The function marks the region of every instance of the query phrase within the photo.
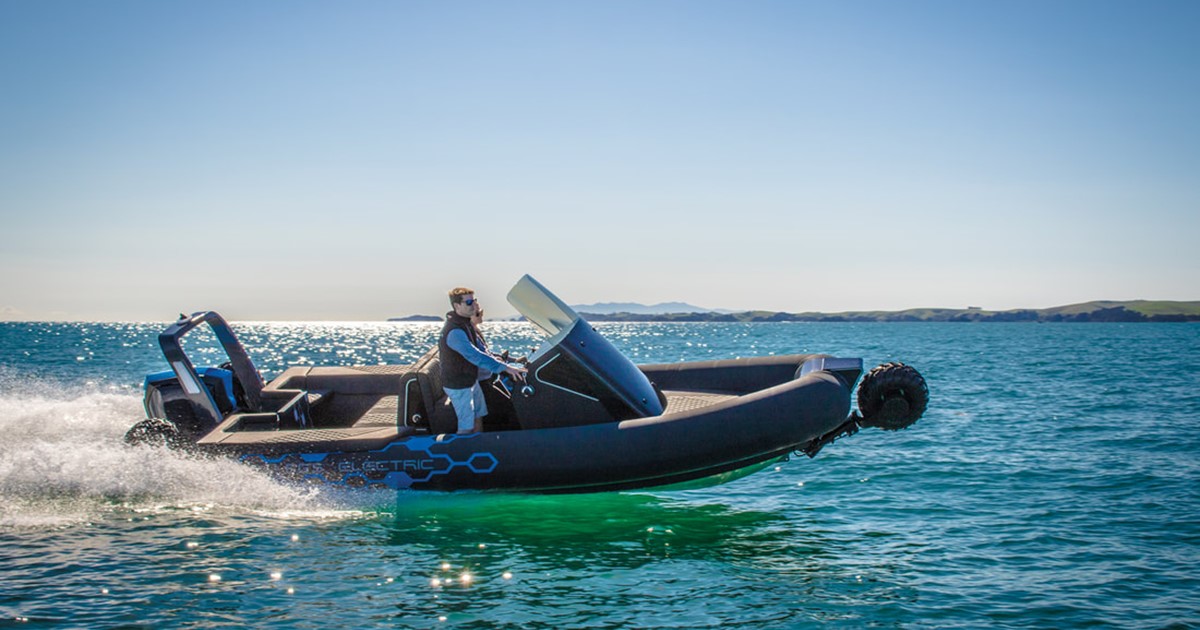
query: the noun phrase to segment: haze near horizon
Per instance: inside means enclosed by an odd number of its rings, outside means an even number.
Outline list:
[[[1197,300],[1200,264],[1200,5],[1194,2],[581,2],[577,3],[257,2],[166,3],[120,0],[0,3],[0,207],[3,229],[0,320],[170,320],[181,311],[215,309],[237,320],[380,320],[403,314],[444,312],[449,287],[473,286],[493,317],[512,313],[503,296],[523,273],[531,274],[569,303],[680,301],[719,309],[829,312],[927,307],[1040,308],[1096,300]]]

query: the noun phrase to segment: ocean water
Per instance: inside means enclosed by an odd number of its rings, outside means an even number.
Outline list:
[[[639,492],[550,497],[510,494],[335,493],[327,489],[284,485],[234,463],[121,444],[122,432],[142,415],[139,387],[145,373],[166,368],[155,341],[162,324],[0,323],[0,627],[559,628],[873,627],[944,628],[1200,627],[1200,326],[1192,324],[602,324],[599,329],[639,363],[810,352],[910,362],[928,378],[932,401],[924,419],[902,433],[868,430],[829,446],[813,460],[802,456],[727,485],[682,492]],[[259,367],[269,377],[291,364],[408,363],[432,345],[438,328],[428,324],[336,323],[234,323]],[[520,351],[537,343],[537,333],[523,324],[488,324],[491,344]],[[211,339],[200,338],[190,347],[198,364],[218,363]]]

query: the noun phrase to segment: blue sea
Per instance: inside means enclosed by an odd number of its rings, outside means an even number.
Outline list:
[[[813,352],[864,358],[868,366],[899,359],[918,368],[928,380],[932,400],[925,418],[901,433],[867,430],[831,445],[813,459],[802,456],[731,483],[702,490],[561,496],[356,492],[284,485],[230,461],[122,445],[122,434],[141,414],[140,385],[145,373],[166,369],[155,338],[166,323],[0,323],[0,626],[116,628],[718,628],[982,628],[1200,628],[1200,326],[1193,324],[964,324],[928,323],[600,324],[598,329],[638,363]],[[438,327],[429,323],[233,323],[267,378],[294,364],[409,363],[433,345]],[[484,327],[493,347],[524,352],[540,338],[527,324],[495,323]],[[210,337],[190,346],[197,364],[220,363]]]

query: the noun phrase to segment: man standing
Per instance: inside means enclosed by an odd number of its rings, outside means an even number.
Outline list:
[[[479,373],[484,370],[493,373],[505,372],[521,381],[527,370],[520,365],[502,363],[482,350],[482,345],[471,319],[481,307],[471,288],[457,287],[448,292],[453,311],[447,313],[446,320],[439,341],[440,366],[443,388],[450,400],[457,416],[457,434],[468,434],[482,431],[481,418],[488,413],[482,390],[478,383]]]

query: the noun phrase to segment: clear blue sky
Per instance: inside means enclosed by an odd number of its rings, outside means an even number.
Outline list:
[[[701,1],[497,2],[213,2],[2,0],[0,4],[0,319],[169,320],[178,312],[214,308],[234,319],[379,319],[409,313],[442,313],[448,287],[472,285],[496,316],[509,311],[502,294],[528,272],[569,302],[681,300],[713,308],[835,311],[933,306],[1040,307],[1097,299],[1200,299],[1200,2],[1009,1],[1001,2],[705,2]]]

